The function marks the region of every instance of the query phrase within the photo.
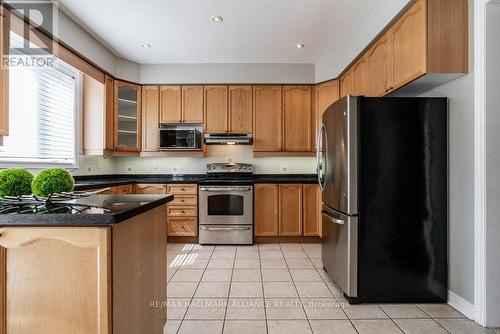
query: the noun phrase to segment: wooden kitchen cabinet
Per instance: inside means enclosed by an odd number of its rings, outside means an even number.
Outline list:
[[[283,135],[282,95],[282,86],[260,85],[254,87],[253,97],[254,107],[253,114],[254,128],[254,151],[259,152],[272,152],[281,151],[283,147],[283,143],[282,139]]]
[[[321,84],[316,86],[314,90],[313,98],[314,104],[314,113],[316,116],[316,123],[314,129],[314,137],[316,137],[320,126],[322,123],[322,116],[325,110],[333,103],[339,99],[340,92],[339,81],[337,80],[333,80]],[[313,140],[313,146],[316,150],[316,142],[317,141]]]
[[[280,196],[279,205],[280,209],[279,212],[280,216],[279,223],[279,236],[302,236],[302,184],[281,184],[279,187],[279,198]]]
[[[104,122],[105,126],[104,133],[105,133],[104,137],[105,139],[104,146],[106,150],[111,151],[114,149],[114,118],[115,98],[114,79],[107,75],[105,75],[104,90],[104,116],[105,120]]]
[[[353,66],[352,71],[352,95],[359,96],[367,96],[369,93],[369,72],[367,58],[364,56],[358,60]]]
[[[114,151],[126,151],[139,152],[141,149],[141,129],[141,86],[124,81],[114,80],[114,87],[115,106],[114,113]]]
[[[205,113],[205,133],[225,133],[229,131],[228,124],[228,86],[205,86],[204,89]]]
[[[204,111],[203,90],[203,86],[182,86],[182,122],[189,124],[199,124],[203,123]]]
[[[160,86],[160,123],[169,124],[183,123],[181,103],[182,99],[182,91],[181,86]]]
[[[229,86],[229,132],[234,133],[247,134],[251,134],[253,131],[253,87],[248,85],[238,85],[236,86]]]
[[[315,184],[303,184],[303,197],[302,201],[303,205],[303,236],[321,236],[321,204],[322,200],[319,185]]]
[[[198,235],[198,207],[197,184],[168,184],[166,187],[166,192],[174,195],[174,200],[167,204],[167,236],[184,237],[193,237]]]
[[[280,212],[279,207],[280,203],[279,198],[279,184],[254,184],[254,221],[255,227],[254,236],[278,236],[279,232],[279,214]]]
[[[166,184],[134,184],[133,186],[133,190],[134,194],[165,194],[166,192]]]
[[[113,187],[115,192],[115,194],[122,195],[127,194],[125,195],[132,194],[133,190],[132,184],[128,184],[130,185],[125,185]]]
[[[295,86],[283,86],[284,120],[284,147],[286,151],[291,151],[306,152],[312,150],[312,119],[311,96],[311,87],[307,85],[300,85]]]
[[[392,53],[391,34],[386,33],[373,45],[367,53],[368,69],[368,79],[369,83],[368,91],[368,95],[374,97],[383,96],[393,89],[392,57]]]
[[[353,94],[353,80],[352,69],[350,69],[341,77],[340,82],[340,97],[342,97]]]
[[[159,131],[158,133],[159,125],[159,86],[142,86],[142,123],[143,127],[142,132],[143,136],[142,141],[142,152],[154,152],[158,150],[159,144],[158,142],[159,138]]]

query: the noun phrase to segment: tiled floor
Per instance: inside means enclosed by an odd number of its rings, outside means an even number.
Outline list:
[[[168,254],[167,325],[164,333],[194,334],[201,333],[275,334],[326,333],[351,334],[391,334],[395,333],[418,334],[450,333],[455,334],[496,333],[500,332],[480,327],[446,304],[362,305],[348,305],[341,292],[330,280],[322,268],[321,257],[321,248],[319,244],[264,244],[249,246],[204,246],[189,244],[168,244]]]

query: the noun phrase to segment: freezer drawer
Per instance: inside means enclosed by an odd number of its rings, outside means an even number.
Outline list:
[[[323,231],[322,246],[322,259],[324,268],[332,279],[337,285],[348,297],[357,298],[357,270],[358,260],[357,256],[358,236],[358,217],[347,216],[335,211],[323,209],[322,216]]]
[[[216,244],[239,245],[248,245],[253,244],[253,225],[199,225],[199,244]]]

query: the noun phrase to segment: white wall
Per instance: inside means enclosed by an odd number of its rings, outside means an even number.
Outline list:
[[[486,125],[486,237],[486,311],[487,326],[500,326],[500,262],[499,258],[500,252],[500,140],[500,68],[500,43],[498,43],[498,35],[500,31],[500,2],[490,2],[486,8],[486,117],[485,121]]]
[[[178,83],[182,84],[191,83],[304,83],[306,84],[315,82],[315,69],[314,64],[264,64],[250,63],[246,64],[236,63],[231,64],[145,64],[141,65],[141,71],[140,80],[142,84],[169,83]]]

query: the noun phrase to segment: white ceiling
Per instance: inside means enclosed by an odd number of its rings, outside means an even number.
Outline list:
[[[63,10],[118,56],[142,64],[185,63],[315,63],[325,53],[341,49],[362,23],[376,4],[378,0],[139,0],[60,0]],[[209,18],[215,15],[222,15],[225,21],[220,24],[213,23]],[[297,43],[304,43],[306,48],[298,50],[293,47]],[[152,48],[146,49],[141,46],[146,43],[151,44]]]

